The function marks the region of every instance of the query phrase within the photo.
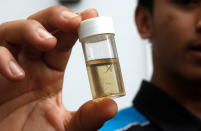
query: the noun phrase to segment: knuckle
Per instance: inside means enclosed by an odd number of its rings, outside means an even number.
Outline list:
[[[57,5],[57,6],[50,7],[48,11],[49,11],[51,17],[52,15],[53,17],[56,16],[58,17],[59,16],[61,12],[65,10],[70,11],[70,9],[66,8],[66,7],[61,5]]]
[[[38,21],[34,20],[27,20],[23,23],[23,27],[25,28],[23,28],[25,32],[28,31],[32,30],[33,29],[38,26],[40,26],[40,23]]]
[[[34,20],[25,20],[23,23],[22,27],[21,28],[21,32],[23,35],[21,38],[22,41],[26,41],[29,42],[33,40],[35,35],[34,34],[36,33],[33,33],[37,30],[36,29],[41,27],[40,23],[38,21]]]
[[[53,12],[57,12],[61,10],[70,10],[64,6],[60,5],[55,5],[57,6],[53,6],[49,8],[49,11],[55,13]]]
[[[41,13],[43,15],[47,15],[52,17],[52,15],[57,14],[57,16],[59,11],[60,13],[60,10],[70,10],[64,6],[60,5],[54,5],[56,6],[52,6],[43,10],[40,11],[35,14],[32,15],[27,18],[28,19],[38,19],[38,17],[41,17]]]
[[[14,27],[15,23],[19,21],[20,20],[16,21],[10,21],[4,22],[0,24],[0,42],[2,46],[2,41],[3,43],[6,39],[6,36],[8,36],[12,34],[12,32],[11,28]]]
[[[36,26],[40,25],[38,21],[32,19],[30,20],[25,21],[24,26],[30,28],[34,26]]]

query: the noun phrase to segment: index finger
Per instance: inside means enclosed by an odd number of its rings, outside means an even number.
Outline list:
[[[74,32],[65,32],[67,33],[60,32],[60,31],[53,35],[57,36],[56,37],[58,41],[57,40],[57,44],[56,48],[50,51],[45,53],[44,58],[46,64],[55,69],[60,70],[64,70],[65,68],[70,55],[70,51],[72,47],[75,43],[78,37],[77,33],[77,29],[75,29]],[[82,18],[82,20],[88,19],[91,18],[96,17],[98,16],[98,12],[94,9],[89,9],[84,11],[79,14]]]
[[[67,8],[63,6],[54,6],[43,10],[35,14],[28,17],[28,19],[33,19],[39,22],[50,32],[52,32],[58,29],[65,32],[74,32],[78,27],[82,19],[81,16],[75,13],[74,13]]]

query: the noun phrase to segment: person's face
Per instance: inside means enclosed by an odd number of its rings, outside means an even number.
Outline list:
[[[149,18],[151,19],[150,38],[153,42],[153,55],[155,70],[162,70],[173,75],[181,78],[185,78],[187,80],[195,81],[201,80],[201,0],[154,0],[154,8],[152,16]]]

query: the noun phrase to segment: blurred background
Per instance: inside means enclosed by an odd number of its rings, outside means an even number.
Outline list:
[[[18,0],[1,0],[0,5],[0,23],[13,20],[22,19],[26,19],[30,15],[39,11],[45,8],[56,5],[63,5],[69,8],[75,12],[80,12],[86,9],[90,8],[94,8],[98,10],[100,16],[109,16],[113,18],[116,34],[115,38],[116,38],[117,49],[119,57],[124,83],[127,95],[123,97],[115,99],[118,105],[119,110],[126,107],[130,106],[135,95],[143,79],[149,80],[152,72],[151,47],[149,42],[140,38],[138,34],[134,20],[134,14],[137,0],[78,0],[80,1],[74,0]],[[82,104],[91,99],[92,99],[86,68],[83,54],[81,44],[77,42],[73,49],[65,74],[63,93],[63,102],[66,107],[70,110],[75,110],[79,108]]]

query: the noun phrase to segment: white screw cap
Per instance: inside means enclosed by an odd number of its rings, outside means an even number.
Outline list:
[[[104,34],[108,33],[115,34],[113,23],[113,21],[111,17],[97,17],[93,18],[82,21],[78,30],[79,38],[79,39],[82,43],[82,40],[88,37],[96,35]]]

